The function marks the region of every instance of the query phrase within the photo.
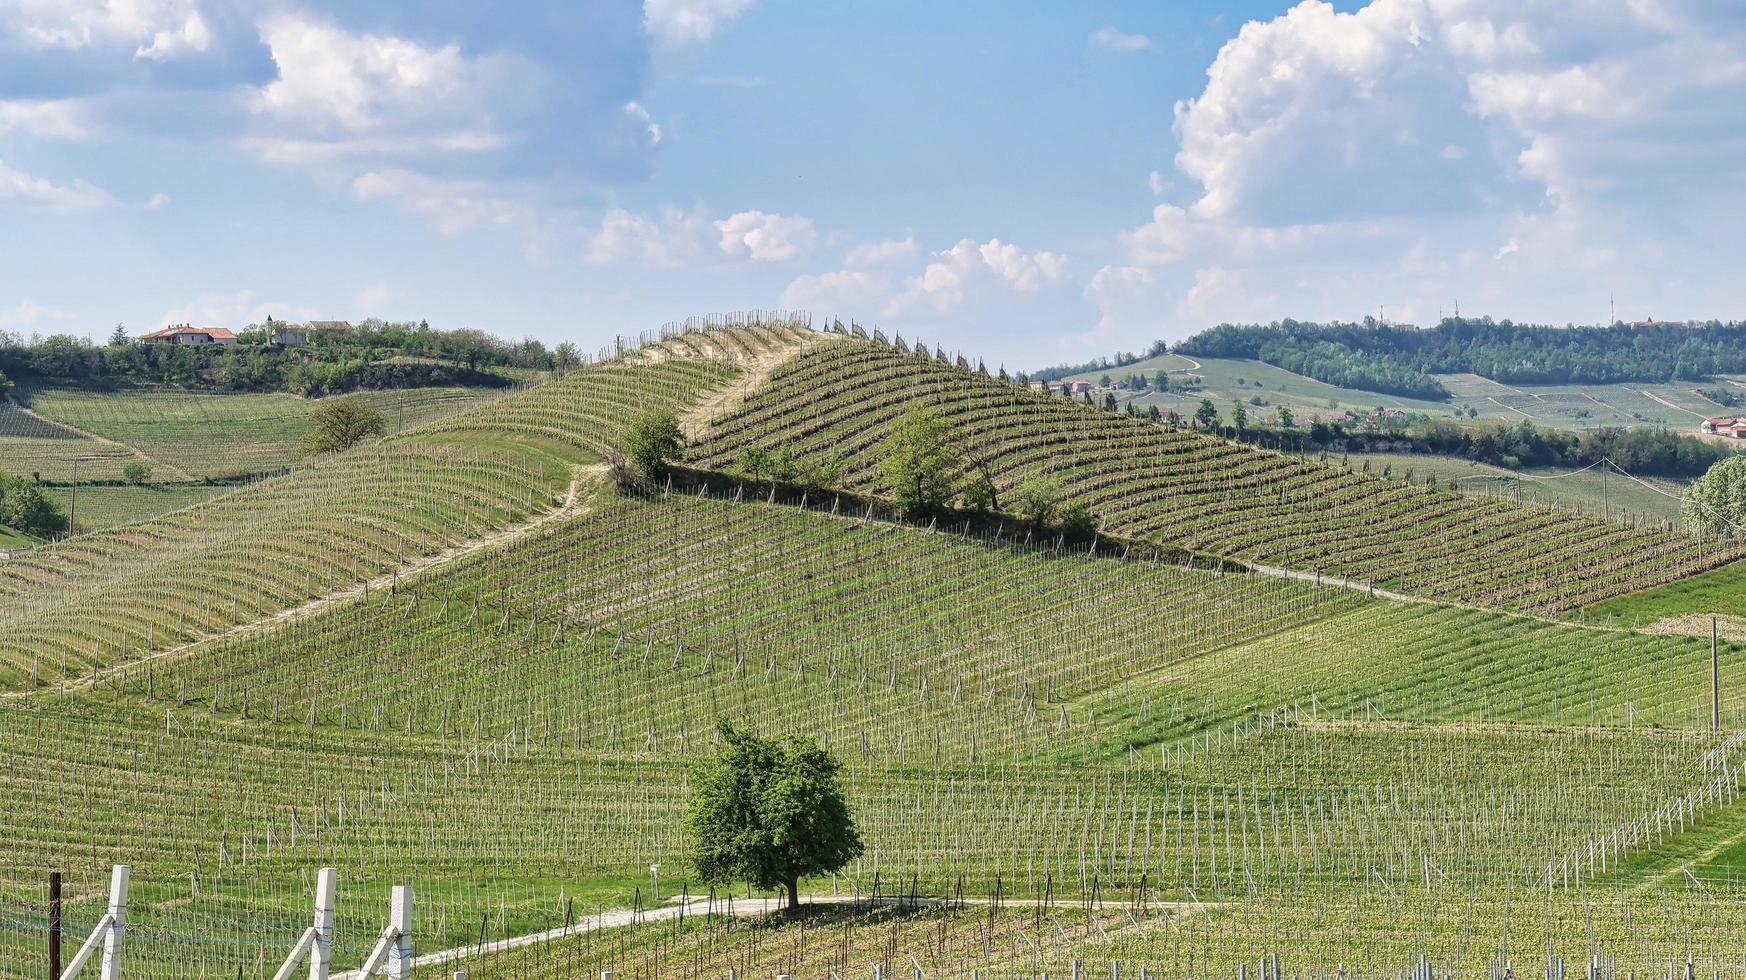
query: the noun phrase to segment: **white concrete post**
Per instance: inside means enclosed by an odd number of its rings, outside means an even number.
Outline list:
[[[113,921],[104,939],[100,974],[101,980],[119,980],[119,956],[125,937],[125,917],[130,874],[130,867],[126,865],[115,865],[112,870],[112,879],[108,914]]]
[[[337,872],[335,868],[327,867],[319,869],[313,922],[314,938],[310,953],[309,980],[328,980],[331,961],[335,911]]]
[[[391,925],[397,932],[388,955],[386,975],[391,980],[410,980],[412,973],[413,945],[412,927],[413,909],[413,894],[411,886],[393,886],[391,893]]]

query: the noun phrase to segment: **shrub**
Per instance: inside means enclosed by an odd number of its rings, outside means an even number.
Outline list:
[[[670,410],[643,412],[633,420],[625,433],[623,450],[630,463],[649,480],[655,480],[667,474],[669,463],[679,457],[683,444],[683,439],[676,414]]]
[[[128,462],[123,471],[123,477],[128,484],[137,486],[145,484],[150,478],[152,471],[150,464],[140,460]]]
[[[345,450],[371,436],[386,433],[386,420],[384,415],[361,398],[354,396],[322,399],[310,413],[311,428],[299,441],[298,450],[300,455],[308,456]]]

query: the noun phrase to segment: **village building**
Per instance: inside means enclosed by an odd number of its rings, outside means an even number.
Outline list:
[[[348,321],[310,321],[304,324],[296,324],[276,322],[271,325],[268,342],[282,346],[299,346],[308,344],[320,334],[332,334],[348,332],[353,328]]]
[[[193,327],[187,324],[171,325],[138,338],[139,342],[187,345],[204,345],[208,344],[233,345],[239,341],[234,333],[226,328],[212,327]]]
[[[1701,432],[1740,439],[1746,439],[1746,417],[1715,417],[1706,419],[1699,426]]]

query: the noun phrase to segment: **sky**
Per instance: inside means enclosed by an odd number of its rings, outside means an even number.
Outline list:
[[[519,0],[515,3],[283,0],[0,0],[0,331],[106,337],[118,322],[136,335],[174,321],[233,327],[274,318],[407,319],[592,348],[687,315],[758,309],[800,310],[862,323],[1022,370],[1176,340],[1219,322],[1365,317],[1428,325],[1451,312],[1537,322],[1746,317],[1739,224],[1746,211],[1746,5],[1733,0],[1388,0],[1359,2],[792,2],[788,0]]]

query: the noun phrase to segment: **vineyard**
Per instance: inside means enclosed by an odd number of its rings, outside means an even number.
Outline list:
[[[1442,600],[1555,613],[1706,570],[1743,556],[1737,544],[1468,497],[1428,487],[1405,485],[1049,397],[919,353],[870,342],[834,344],[810,350],[783,367],[760,394],[722,423],[698,457],[705,466],[732,466],[743,446],[787,447],[804,456],[842,455],[850,488],[868,488],[878,480],[874,449],[891,422],[913,404],[925,404],[947,419],[1004,491],[1037,474],[1058,479],[1068,494],[1089,504],[1110,534],[1172,542],[1194,550],[1266,565],[1318,572]]]
[[[974,371],[782,319],[736,318],[663,331],[569,374],[158,516],[75,537],[0,567],[0,978],[40,976],[51,870],[66,874],[65,912],[73,945],[102,917],[111,863],[133,868],[122,977],[270,977],[307,927],[318,867],[339,868],[334,969],[361,964],[383,928],[392,885],[414,886],[413,931],[423,977],[570,978],[868,977],[871,963],[892,977],[1234,976],[1277,954],[1270,976],[1549,976],[1595,967],[1594,976],[1739,976],[1746,944],[1746,644],[1648,632],[1580,607],[1723,563],[1737,552],[1665,531],[1457,497],[1038,397]],[[866,852],[836,874],[807,880],[804,914],[769,917],[768,894],[693,880],[682,822],[692,763],[716,747],[716,720],[815,738],[838,756]],[[938,407],[1004,490],[1045,471],[1098,511],[1111,538],[1077,546],[1006,520],[901,524],[875,505],[877,444],[891,417],[918,398]],[[619,491],[602,464],[639,412],[677,411],[706,480]],[[746,444],[844,453],[844,487],[804,491],[725,476]]]

